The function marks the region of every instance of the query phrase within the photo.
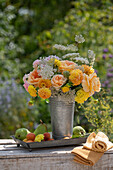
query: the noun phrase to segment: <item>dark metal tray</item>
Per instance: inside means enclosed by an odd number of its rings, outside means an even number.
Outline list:
[[[15,138],[15,136],[11,136],[17,144],[17,148],[18,147],[21,145],[25,148],[29,149],[29,151],[32,151],[32,149],[43,148],[54,147],[65,146],[78,145],[82,145],[80,144],[85,143],[88,135],[84,136],[86,137],[75,138],[67,139],[53,140],[49,141],[35,142],[28,143]]]

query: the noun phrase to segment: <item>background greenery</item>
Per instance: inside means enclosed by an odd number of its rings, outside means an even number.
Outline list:
[[[1,115],[0,124],[0,138],[9,138],[11,134],[14,134],[15,130],[20,127],[25,127],[33,131],[41,119],[50,126],[50,116],[48,103],[40,99],[36,99],[33,106],[29,106],[30,95],[24,90],[22,77],[32,70],[32,62],[41,56],[47,56],[51,54],[55,54],[59,56],[63,54],[57,50],[53,49],[53,45],[57,43],[64,44],[64,45],[74,43],[74,36],[77,34],[82,34],[86,39],[85,43],[81,44],[79,49],[80,49],[81,56],[86,56],[88,49],[95,51],[96,59],[94,67],[101,81],[103,90],[101,92],[101,97],[99,94],[95,94],[94,99],[88,100],[82,107],[76,103],[74,122],[74,125],[82,125],[88,132],[89,129],[102,130],[109,134],[112,125],[113,107],[113,100],[111,100],[113,93],[113,17],[113,0],[77,0],[73,1],[67,0],[27,0],[28,1],[20,0],[0,0],[0,76],[0,117]],[[109,117],[108,122],[104,119],[105,115]],[[98,110],[91,110],[95,107]],[[99,121],[103,118],[103,122]],[[107,104],[108,107],[104,108]],[[93,123],[97,120],[96,124]]]

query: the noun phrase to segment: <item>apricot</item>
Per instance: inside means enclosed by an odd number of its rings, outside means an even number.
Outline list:
[[[52,138],[50,139],[48,139],[48,141],[55,140]]]
[[[26,138],[22,141],[27,142],[27,138]]]
[[[63,139],[70,139],[70,137],[66,137]]]
[[[26,141],[26,143],[35,142],[31,140],[27,140],[29,141]]]

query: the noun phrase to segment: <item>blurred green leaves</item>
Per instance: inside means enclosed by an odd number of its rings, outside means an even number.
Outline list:
[[[0,26],[0,76],[4,79],[13,77],[20,80],[20,82],[25,71],[30,71],[29,64],[32,65],[33,60],[38,57],[39,57],[37,53],[39,48],[38,45],[38,39],[36,38],[41,31],[50,29],[54,23],[54,21],[63,18],[67,11],[71,6],[71,4],[69,0],[64,1],[57,0],[59,1],[53,0],[55,1],[38,0],[40,1],[32,0],[25,1],[23,0],[22,1],[16,0],[14,1],[10,0],[6,0],[8,1],[1,0],[0,3],[0,21],[1,19]],[[46,31],[46,37],[50,39],[51,35],[49,31]],[[11,64],[10,68],[6,66]],[[17,70],[15,73],[15,69]],[[65,7],[64,5],[65,2]],[[18,65],[17,63],[18,60]]]
[[[30,102],[29,96],[22,86],[23,82],[22,78],[25,73],[31,71],[32,67],[32,63],[35,59],[39,57],[39,53],[38,36],[41,31],[46,30],[45,36],[47,39],[51,39],[51,34],[48,29],[52,28],[53,24],[58,20],[64,17],[66,13],[69,9],[71,5],[69,0],[58,1],[54,0],[53,1],[39,0],[26,0],[28,1],[20,0],[22,1],[16,0],[0,0],[0,118],[1,116],[0,123],[0,138],[8,138],[14,133],[16,129],[22,127],[26,127],[32,131],[39,122],[40,119],[47,123],[50,123],[50,116],[47,103],[44,101],[40,101],[40,99],[37,99],[35,104],[31,106],[28,105],[29,100]]]

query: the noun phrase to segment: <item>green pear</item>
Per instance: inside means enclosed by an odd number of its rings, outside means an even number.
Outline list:
[[[73,129],[73,137],[81,137],[85,135],[86,135],[86,133],[85,129],[84,129],[80,126],[75,126]]]
[[[36,129],[35,129],[34,133],[37,137],[38,134],[45,134],[43,133],[48,132],[47,127],[48,126],[44,123],[42,122],[44,121],[40,120],[41,124],[40,123]]]
[[[20,128],[16,130],[15,134],[15,138],[22,140],[25,139],[27,134],[31,132],[27,129],[25,128]]]

